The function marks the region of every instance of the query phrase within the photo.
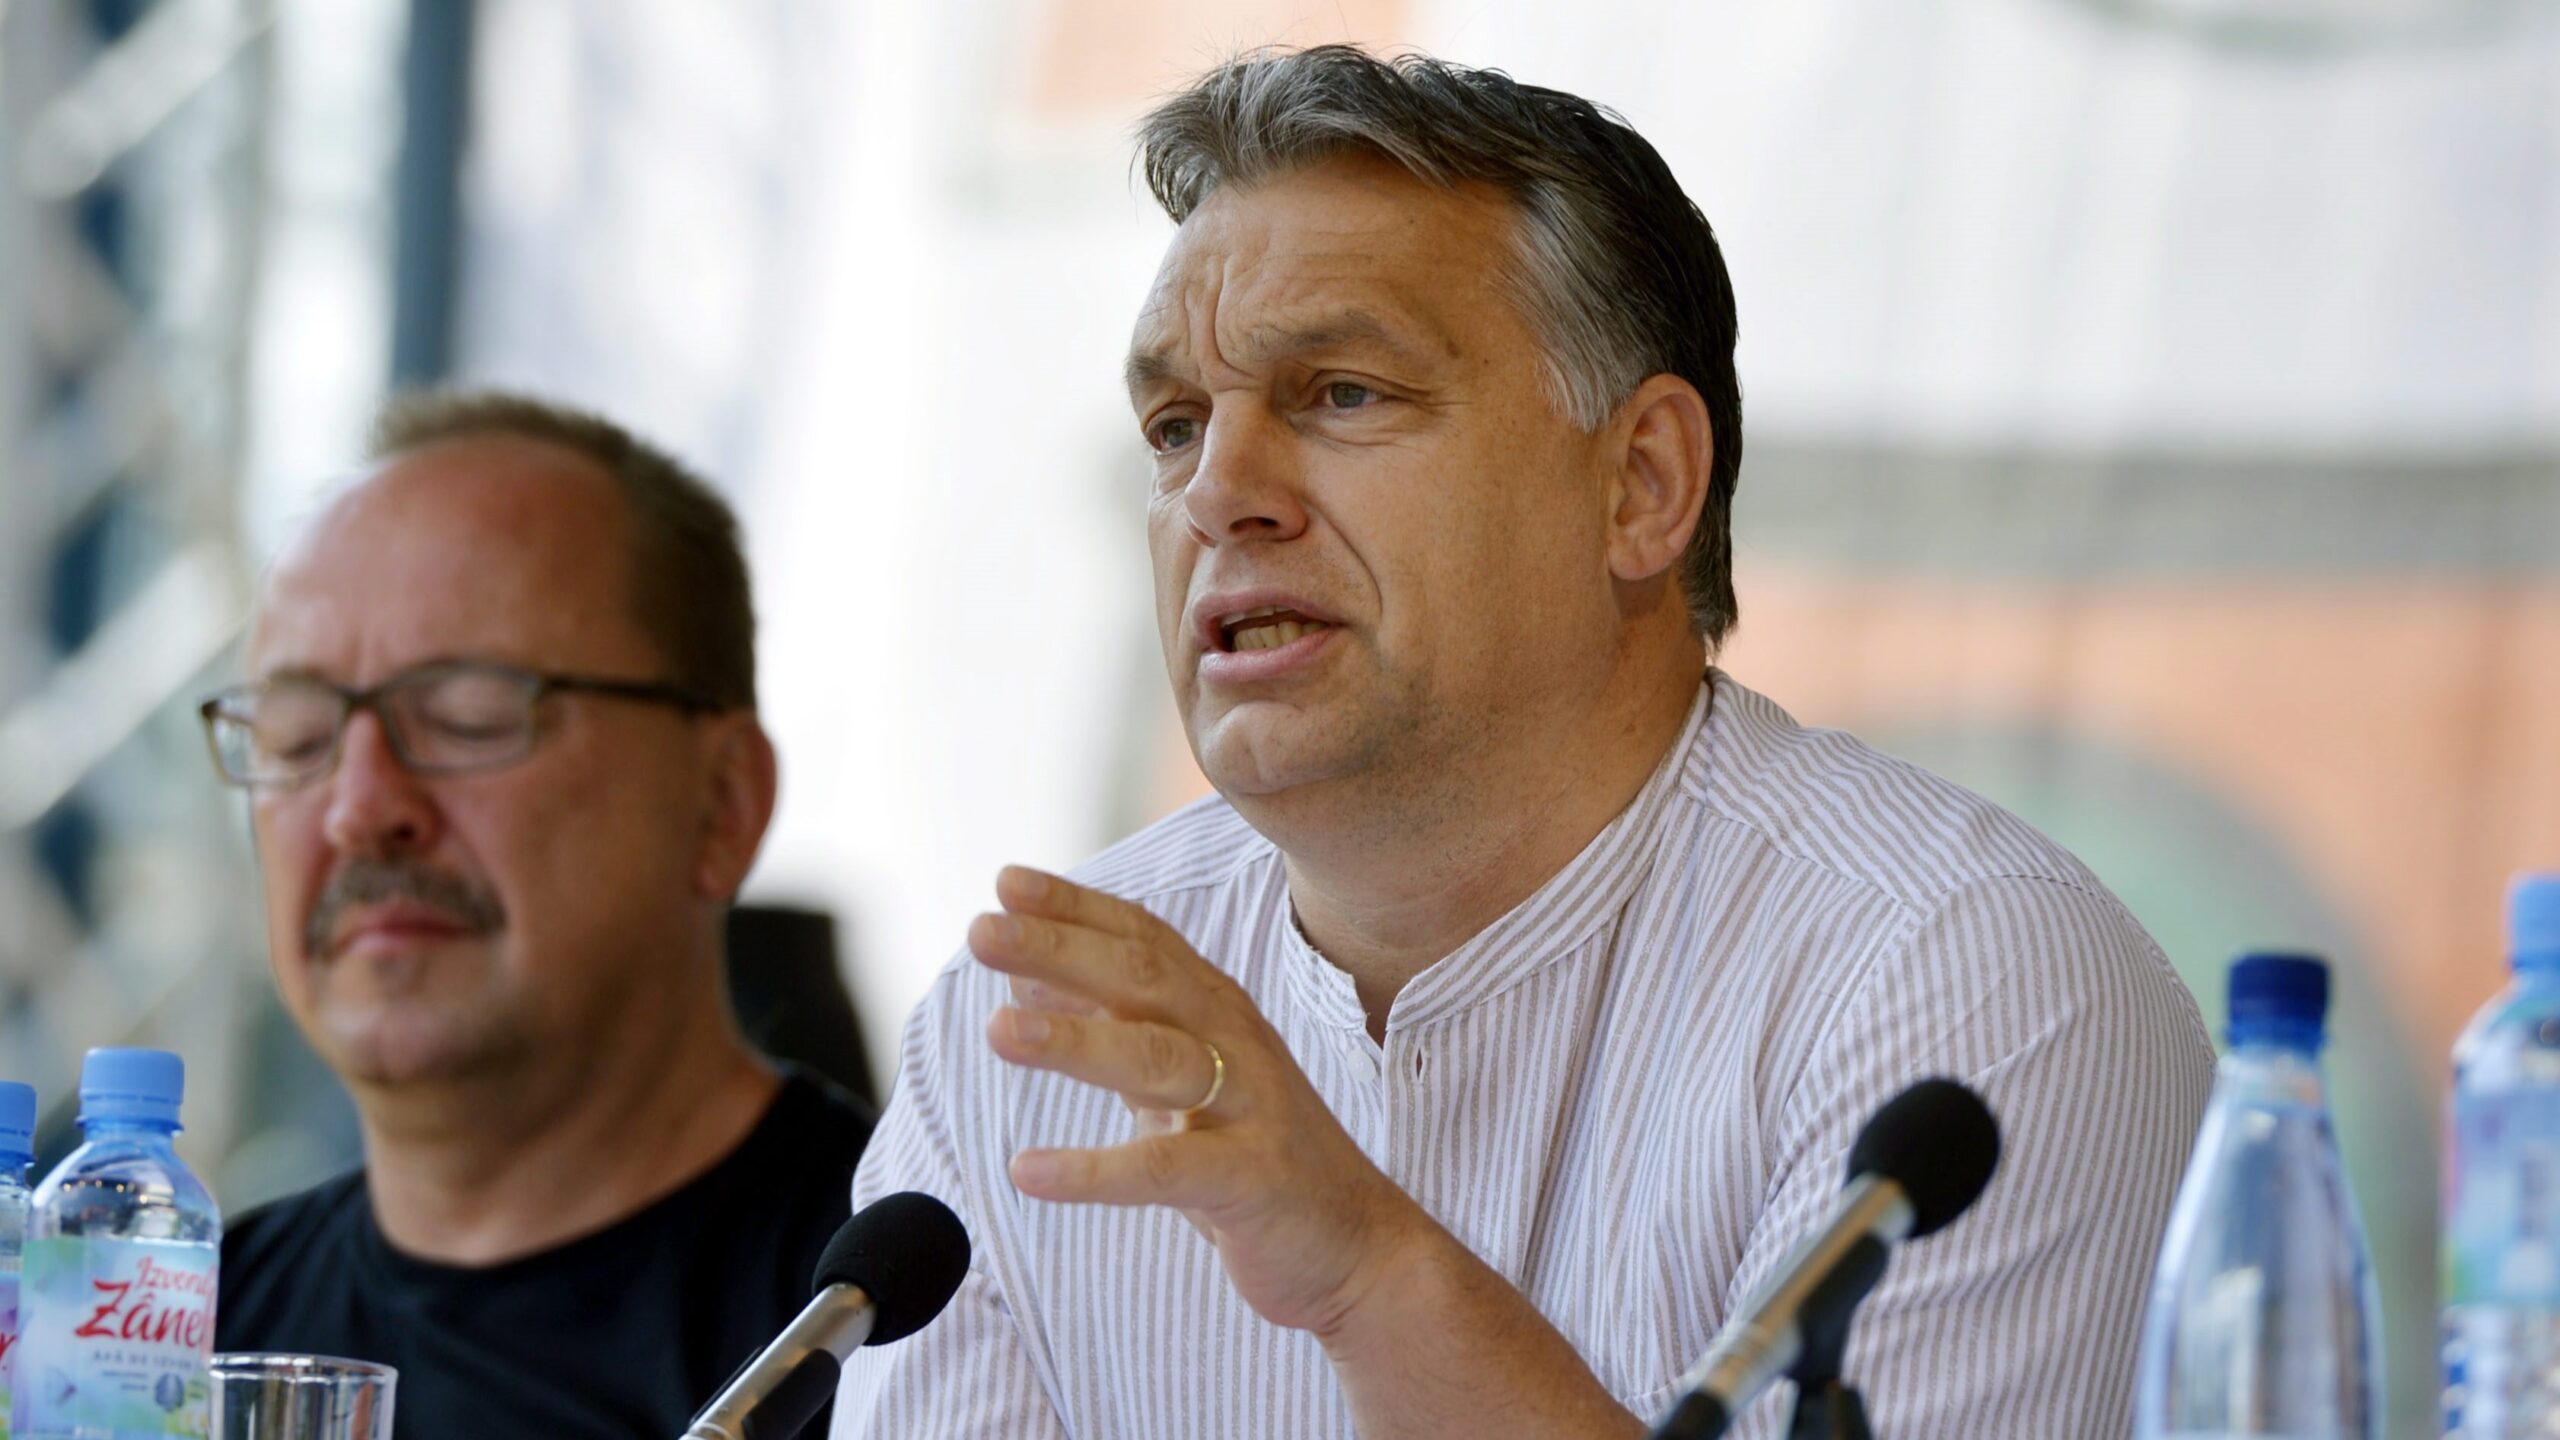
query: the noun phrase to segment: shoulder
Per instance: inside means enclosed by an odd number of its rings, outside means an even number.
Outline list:
[[[1141,905],[1186,932],[1225,893],[1277,860],[1277,849],[1219,797],[1211,794],[1113,844],[1065,873],[1074,882]],[[974,963],[965,949],[946,962],[908,1022],[910,1029],[956,1015],[974,1026],[1007,991],[1004,978]]]
[[[1161,902],[1185,892],[1217,887],[1277,853],[1269,840],[1260,835],[1219,796],[1207,796],[1107,847],[1068,874],[1076,882],[1141,903]]]
[[[1772,851],[1878,893],[1910,915],[1936,911],[1958,895],[1992,882],[2023,882],[2026,893],[2050,886],[2106,898],[2105,888],[2079,860],[2019,817],[1964,787],[1878,751],[1842,731],[1804,727],[1777,704],[1718,673],[1710,721],[1688,758],[1681,790],[1712,822],[1733,827]]]
[[[815,1254],[846,1216],[853,1174],[872,1136],[876,1120],[869,1107],[819,1075],[796,1066],[784,1066],[784,1082],[759,1125],[723,1166],[710,1209],[730,1217],[720,1223],[767,1231],[782,1244],[783,1277],[795,1286]]]
[[[345,1246],[357,1228],[369,1222],[368,1199],[361,1169],[225,1219],[220,1270],[224,1319],[265,1309],[316,1274],[345,1272],[346,1265],[328,1257]]]
[[[871,1175],[922,1167],[959,1171],[962,1150],[1010,1153],[1009,1136],[1032,1132],[1058,1108],[1118,1107],[1108,1093],[1003,1064],[986,1046],[982,1032],[988,1016],[1009,999],[1008,981],[961,950],[935,976],[904,1022],[897,1074],[865,1172]],[[1278,867],[1277,848],[1213,794],[1119,841],[1066,873],[1073,881],[1144,907],[1200,943],[1199,932],[1232,922],[1235,909],[1264,894]]]
[[[767,1309],[806,1300],[805,1277],[818,1252],[849,1214],[852,1177],[873,1133],[874,1119],[868,1107],[813,1071],[785,1064],[782,1083],[753,1130],[711,1169],[607,1230],[575,1243],[582,1266],[621,1271],[665,1247],[670,1237],[694,1258],[681,1269],[683,1283],[692,1284],[705,1266],[728,1273],[725,1290],[704,1302],[732,1316],[740,1340],[767,1324]]]
[[[870,1107],[811,1070],[785,1064],[782,1083],[761,1119],[729,1156],[703,1178],[716,1207],[745,1196],[749,1205],[771,1205],[786,1193],[806,1197],[821,1212],[840,1218],[851,1176],[872,1135],[877,1120]]]
[[[800,1066],[785,1064],[782,1085],[754,1136],[759,1141],[771,1140],[805,1156],[850,1162],[859,1156],[877,1121],[870,1106],[819,1074]]]
[[[2068,1016],[2081,1016],[2092,1035],[2113,1023],[2138,1024],[2182,1064],[2209,1052],[2195,1004],[2159,946],[2121,901],[2077,858],[2022,819],[1974,792],[1835,731],[1803,727],[1771,701],[1718,674],[1711,720],[1684,760],[1682,789],[1709,858],[1701,868],[1786,877],[1733,887],[1724,899],[1753,913],[1739,931],[1798,946],[1808,968],[1795,1013],[1830,1043],[1874,1044],[1879,1024],[1925,1052],[1964,1033],[1996,1049],[2022,1045]]]
[[[253,1264],[279,1254],[289,1255],[304,1249],[345,1221],[359,1217],[367,1203],[363,1171],[356,1170],[226,1219],[222,1244],[226,1271],[236,1264]]]

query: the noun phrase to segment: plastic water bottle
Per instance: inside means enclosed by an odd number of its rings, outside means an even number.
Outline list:
[[[33,1193],[25,1250],[14,1440],[201,1440],[209,1431],[209,1361],[213,1336],[221,1221],[213,1200],[172,1149],[183,1085],[183,1063],[167,1051],[98,1048],[87,1055],[79,1092],[85,1141]]]
[[[36,1094],[29,1085],[0,1080],[0,1440],[6,1440],[10,1433],[15,1348],[19,1332],[19,1287],[22,1249],[29,1204],[26,1173],[33,1160],[33,1137],[36,1119]]]
[[[2447,1437],[2548,1436],[2560,1425],[2560,875],[2519,876],[2509,896],[2510,985],[2469,1022],[2455,1049],[2444,1196],[2443,1427]]]
[[[2378,1302],[2364,1235],[2336,1148],[2319,1060],[2328,998],[2328,968],[2317,958],[2250,954],[2231,967],[2228,1050],[2218,1065],[2214,1092],[2176,1201],[2152,1285],[2137,1376],[2136,1433],[2140,1440],[2265,1436],[2301,1440],[2378,1440],[2382,1432]]]

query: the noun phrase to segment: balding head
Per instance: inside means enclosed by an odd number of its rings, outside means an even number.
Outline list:
[[[628,601],[639,624],[656,640],[675,681],[726,706],[753,708],[756,702],[755,625],[749,577],[734,513],[711,487],[672,455],[603,416],[495,389],[420,392],[393,400],[376,420],[369,449],[377,462],[452,441],[484,437],[537,441],[583,461],[611,484],[626,513],[619,531],[627,553]]]
[[[613,482],[590,460],[545,441],[490,433],[441,440],[388,457],[337,496],[282,554],[268,578],[248,647],[252,672],[323,665],[352,674],[439,658],[487,659],[558,669],[572,659],[654,677],[673,670],[672,659],[631,602],[636,585],[631,514]]]

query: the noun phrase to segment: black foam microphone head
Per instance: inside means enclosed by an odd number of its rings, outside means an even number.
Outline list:
[[[870,1298],[875,1320],[865,1344],[881,1344],[901,1339],[931,1321],[951,1300],[967,1271],[971,1245],[962,1223],[942,1201],[918,1192],[900,1192],[882,1198],[853,1215],[835,1234],[823,1252],[813,1275],[813,1290],[822,1292],[835,1283],[857,1286]]]
[[[1915,1215],[1911,1238],[1923,1237],[1951,1222],[1982,1194],[1998,1164],[2001,1143],[1995,1118],[1977,1095],[1967,1087],[1950,1079],[1936,1078],[1919,1081],[1882,1106],[1861,1130],[1850,1152],[1848,1178],[1869,1174],[1898,1184]]]

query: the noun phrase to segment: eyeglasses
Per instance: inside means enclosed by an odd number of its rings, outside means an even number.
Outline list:
[[[552,692],[581,692],[674,707],[694,715],[729,708],[706,695],[675,685],[543,672],[480,662],[439,662],[402,672],[368,688],[346,688],[312,677],[284,677],[233,687],[204,700],[199,709],[219,773],[231,785],[262,789],[290,789],[323,777],[335,767],[349,715],[359,707],[376,714],[393,754],[414,775],[451,775],[497,769],[523,760],[535,746],[539,705]]]

